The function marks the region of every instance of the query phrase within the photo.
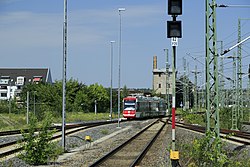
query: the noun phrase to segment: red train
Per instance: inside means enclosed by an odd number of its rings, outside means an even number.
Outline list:
[[[123,100],[123,117],[126,118],[130,119],[137,118],[147,118],[152,117],[165,116],[166,114],[166,104],[164,100],[158,97],[154,97],[136,96],[128,96],[130,97],[125,97]]]

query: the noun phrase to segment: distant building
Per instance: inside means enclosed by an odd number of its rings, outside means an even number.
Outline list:
[[[157,66],[157,56],[154,56],[153,61],[153,90],[157,93],[164,95],[166,95],[168,91],[168,94],[172,95],[172,81],[171,83],[172,77],[172,70],[169,68],[166,74],[166,68],[158,69]],[[169,89],[166,89],[166,85],[167,87]],[[167,77],[166,75],[167,73]]]
[[[53,84],[52,83],[52,79],[51,74],[49,68],[0,68],[0,100],[8,100],[15,97],[18,99],[20,96],[21,91],[24,85],[31,84],[36,84],[40,82],[49,83]]]

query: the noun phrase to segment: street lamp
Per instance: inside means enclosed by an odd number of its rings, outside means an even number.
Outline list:
[[[112,88],[113,90],[112,84],[113,70],[113,43],[115,43],[115,41],[110,41],[111,46],[110,50],[111,48],[110,53],[110,62],[111,60],[110,65],[110,86],[111,84],[110,88],[111,86],[110,91],[110,121],[112,121]]]
[[[126,8],[119,8],[118,11],[119,11],[120,21],[120,34],[119,38],[120,36],[119,41],[119,61],[118,74],[119,72],[118,77],[118,127],[120,127],[120,86],[121,70],[121,26],[122,28],[121,23],[121,12],[126,10],[124,9]]]
[[[63,70],[62,87],[63,94],[62,101],[62,138],[61,143],[62,141],[62,147],[65,152],[65,128],[66,120],[65,122],[66,114],[66,82],[66,78],[67,56],[67,0],[64,0],[64,15],[63,32]]]

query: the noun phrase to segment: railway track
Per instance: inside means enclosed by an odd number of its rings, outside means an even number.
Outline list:
[[[246,132],[232,130],[224,129],[220,129],[220,137],[228,141],[231,141],[240,144],[246,145],[250,145],[250,133]],[[205,134],[205,127],[200,127],[202,126],[188,124],[182,123],[176,123],[176,126],[179,127],[187,129],[198,132]],[[169,124],[171,123],[169,122],[168,122]]]
[[[161,119],[158,119],[146,127],[141,131],[113,150],[104,156],[99,159],[89,167],[104,166],[109,166],[107,167],[114,166],[121,166],[119,167],[126,166],[136,166],[140,164],[140,162],[146,154],[156,139],[163,129],[166,124],[167,123],[159,120]]]
[[[8,156],[9,156],[13,157],[15,153],[22,151],[23,149],[24,148],[20,147],[20,144],[18,143],[23,142],[23,140],[15,140],[13,141],[1,144],[0,147],[0,161]],[[65,135],[69,135],[73,133],[94,127],[100,126],[102,125],[116,123],[116,121],[99,121],[101,122],[96,122],[79,124],[75,124],[67,125]],[[52,141],[59,140],[61,137],[61,132],[60,134],[61,128],[56,128],[56,133],[53,135],[52,140]],[[18,130],[8,133],[10,131],[5,132],[3,132],[4,136],[8,135],[19,134],[21,133],[21,130]],[[53,129],[52,127],[51,129]]]

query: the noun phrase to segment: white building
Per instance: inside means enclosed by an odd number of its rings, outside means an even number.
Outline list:
[[[21,91],[23,87],[27,84],[36,84],[40,82],[52,83],[52,79],[51,74],[49,68],[0,68],[0,100],[7,100],[12,99],[15,97],[18,99],[20,96]]]

